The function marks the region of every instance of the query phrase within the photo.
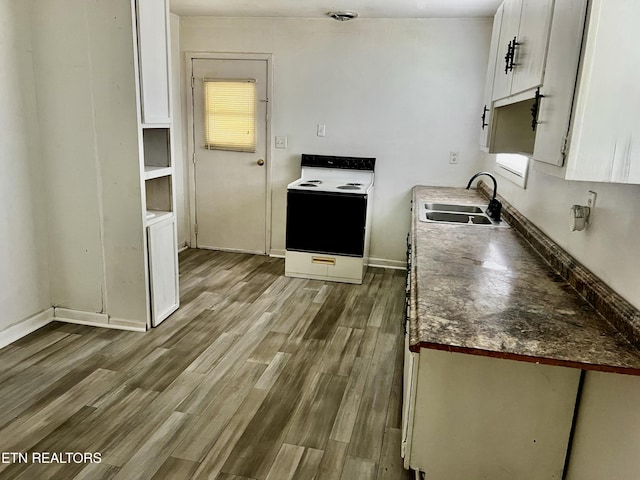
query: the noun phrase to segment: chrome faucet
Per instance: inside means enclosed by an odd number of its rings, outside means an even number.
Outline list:
[[[486,172],[479,172],[472,176],[468,183],[466,190],[470,189],[472,182],[479,176],[484,175],[488,176],[492,179],[493,183],[493,195],[486,210],[487,215],[491,218],[496,221],[500,221],[501,215],[502,205],[500,201],[496,199],[497,191],[497,183],[496,179],[492,173]]]

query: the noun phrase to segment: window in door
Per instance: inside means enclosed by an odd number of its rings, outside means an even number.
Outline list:
[[[251,79],[235,80],[215,80],[205,79],[204,83],[205,119],[205,148],[219,150],[246,152],[252,153],[256,151],[256,81]]]

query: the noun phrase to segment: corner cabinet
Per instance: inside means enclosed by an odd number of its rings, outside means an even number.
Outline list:
[[[139,118],[139,133],[141,149],[140,163],[142,188],[144,196],[148,278],[150,313],[150,326],[155,327],[179,307],[179,300],[176,204],[174,183],[175,169],[173,162],[173,125],[171,111],[171,97],[172,99],[169,17],[168,0],[132,0],[135,23],[134,28],[136,33]]]

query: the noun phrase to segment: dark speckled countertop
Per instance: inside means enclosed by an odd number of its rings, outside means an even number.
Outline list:
[[[420,222],[417,216],[422,203],[434,201],[486,205],[487,201],[478,191],[459,188],[431,187],[418,186],[413,191],[411,290],[409,325],[410,349],[429,348],[578,368],[640,375],[640,353],[567,283],[553,271],[515,229]]]

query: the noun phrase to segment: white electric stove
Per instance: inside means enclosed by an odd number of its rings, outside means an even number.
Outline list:
[[[303,154],[301,158],[301,178],[288,185],[285,272],[286,276],[355,283],[362,283],[368,260],[371,204],[374,182],[375,158],[332,156]]]

